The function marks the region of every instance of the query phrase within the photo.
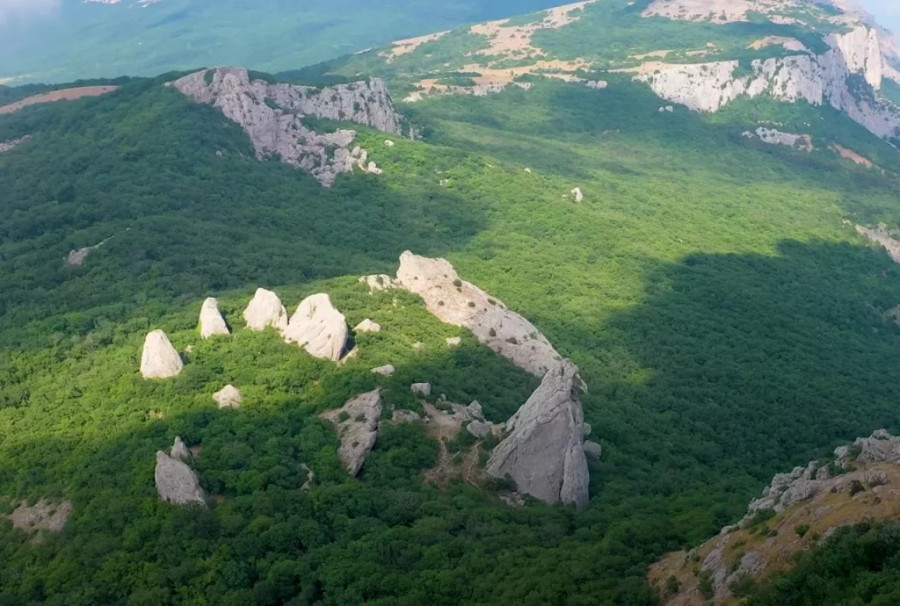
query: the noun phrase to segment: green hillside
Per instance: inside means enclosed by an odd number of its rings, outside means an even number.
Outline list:
[[[900,378],[894,359],[900,328],[884,315],[900,302],[900,271],[884,254],[865,245],[844,221],[898,223],[895,151],[835,112],[757,100],[706,118],[682,109],[660,114],[658,98],[622,77],[604,91],[538,79],[530,91],[514,89],[489,97],[438,97],[401,108],[425,135],[387,148],[382,133],[357,129],[384,175],[345,175],[330,190],[277,161],[257,162],[243,133],[213,109],[188,102],[161,79],[132,81],[107,97],[34,107],[0,118],[0,141],[31,134],[33,139],[0,157],[0,490],[7,512],[22,499],[69,499],[75,507],[65,531],[36,543],[0,519],[0,604],[354,604],[653,604],[645,566],[666,551],[701,541],[735,518],[774,473],[880,426],[900,427],[894,387]],[[433,320],[414,296],[397,293],[369,295],[358,275],[395,271],[402,250],[449,258],[463,275],[530,319],[583,370],[585,414],[603,448],[603,459],[591,465],[591,505],[583,512],[531,502],[521,509],[504,505],[493,487],[452,483],[443,490],[424,483],[422,471],[434,465],[437,447],[420,426],[387,426],[359,480],[349,480],[338,465],[334,432],[314,415],[376,385],[369,368],[390,361],[399,371],[383,383],[387,402],[415,409],[408,383],[429,380],[452,401],[480,400],[489,416],[501,421],[522,403],[537,383],[456,329]],[[257,286],[275,287],[289,307],[309,292],[328,291],[351,325],[368,316],[386,326],[382,334],[356,336],[361,356],[341,367],[314,360],[270,335],[243,331],[239,313]],[[205,486],[221,501],[208,512],[158,503],[152,480],[154,451],[169,447],[176,434],[203,449],[196,463]],[[184,374],[168,383],[144,383],[136,372],[142,335],[161,326],[180,349],[193,345]],[[762,119],[803,126],[818,142],[813,153],[763,145],[739,134]],[[200,301],[219,296],[236,336],[202,343],[195,330]],[[242,384],[248,403],[241,411],[217,411],[209,396],[228,381]],[[827,149],[834,140],[873,158],[887,173],[855,166]],[[78,268],[63,265],[67,252],[111,238]],[[305,492],[301,462],[313,469],[317,481]],[[450,351],[443,338],[463,335],[463,347]],[[568,192],[580,186],[586,198],[577,205]]]

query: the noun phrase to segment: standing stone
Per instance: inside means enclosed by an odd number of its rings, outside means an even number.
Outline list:
[[[332,422],[337,428],[341,442],[338,452],[339,458],[351,477],[355,477],[363,466],[365,459],[377,440],[379,419],[382,411],[382,400],[379,390],[374,390],[357,396],[345,403],[343,407],[322,413],[321,417]]]
[[[177,505],[188,505],[195,504],[207,507],[207,495],[200,485],[198,475],[184,462],[172,457],[161,451],[157,451],[156,456],[155,481],[158,493],[160,499]]]
[[[199,320],[201,336],[204,340],[215,335],[229,335],[230,331],[220,311],[217,299],[210,297],[205,300],[201,309]]]
[[[344,353],[348,337],[348,329],[345,318],[332,304],[328,295],[319,293],[302,300],[283,333],[285,341],[297,343],[311,355],[315,357],[339,361]]]
[[[237,388],[229,384],[224,387],[219,391],[213,394],[213,399],[218,405],[219,410],[228,408],[233,409],[237,409],[241,408],[243,399],[242,394]]]
[[[574,503],[580,509],[588,503],[588,470],[583,444],[583,414],[578,392],[580,381],[577,367],[570,360],[565,360],[544,376],[541,384],[527,401],[507,423],[508,434],[494,450],[487,464],[487,472],[494,477],[502,478],[508,475],[515,481],[518,489],[548,503]]]
[[[256,331],[261,331],[270,326],[282,332],[288,325],[287,312],[276,293],[262,288],[258,288],[248,306],[244,311],[243,315],[247,328]]]
[[[169,378],[179,375],[183,367],[183,363],[178,353],[172,345],[165,333],[161,330],[154,330],[146,336],[142,353],[140,371],[143,377],[147,379]]]

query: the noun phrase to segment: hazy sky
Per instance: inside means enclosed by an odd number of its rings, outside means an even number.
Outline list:
[[[876,17],[880,24],[890,29],[896,34],[900,34],[900,0],[858,0],[860,5]]]
[[[0,25],[20,17],[48,14],[55,10],[59,5],[59,0],[0,0]]]

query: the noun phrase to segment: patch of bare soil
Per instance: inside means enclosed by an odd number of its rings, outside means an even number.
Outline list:
[[[90,97],[103,95],[116,90],[118,86],[91,86],[89,87],[79,87],[48,92],[28,97],[17,102],[0,107],[0,114],[7,114],[16,112],[28,106],[65,100],[73,100],[85,97]]]
[[[561,6],[547,10],[542,21],[519,26],[510,26],[508,19],[474,25],[469,29],[472,34],[485,36],[490,44],[490,48],[479,51],[479,54],[489,56],[520,56],[528,54],[544,55],[543,51],[532,45],[532,37],[536,31],[544,29],[557,29],[576,21],[580,18],[571,14],[582,9],[595,0],[588,0]]]
[[[54,503],[46,499],[42,499],[31,507],[24,501],[10,514],[6,517],[12,522],[13,526],[29,533],[41,530],[46,530],[54,532],[58,532],[62,530],[72,510],[72,503],[66,500],[59,503]]]
[[[839,154],[842,158],[850,160],[857,164],[870,168],[874,166],[873,162],[867,158],[861,155],[853,150],[836,143],[833,143],[828,147]]]
[[[447,449],[446,442],[456,437],[462,428],[462,423],[449,415],[437,409],[432,405],[427,403],[423,405],[426,415],[424,422],[427,434],[439,442],[439,456],[437,464],[432,468],[424,471],[425,481],[441,488],[446,488],[451,481],[460,479],[473,486],[479,486],[482,472],[480,468],[481,450],[481,442],[476,442],[466,453],[459,452],[451,454]]]
[[[440,39],[450,31],[446,31],[440,32],[412,38],[392,42],[392,48],[387,52],[385,56],[389,63],[395,58],[410,53],[414,51],[423,44]]]

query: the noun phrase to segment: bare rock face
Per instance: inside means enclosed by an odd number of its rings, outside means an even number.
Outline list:
[[[285,163],[310,173],[326,187],[333,184],[337,174],[352,171],[354,166],[359,165],[358,159],[352,157],[350,149],[357,134],[352,130],[339,130],[333,133],[317,133],[303,124],[303,117],[315,117],[354,122],[393,134],[401,134],[402,118],[395,110],[384,83],[377,79],[322,88],[268,83],[262,80],[251,80],[246,69],[220,67],[191,74],[171,83],[182,93],[198,102],[212,105],[241,126],[250,138],[259,159],[276,155]]]
[[[146,336],[142,354],[140,370],[143,377],[147,379],[154,379],[169,378],[179,375],[183,367],[183,363],[178,353],[172,345],[165,333],[161,330],[154,330]]]
[[[584,441],[583,448],[586,455],[594,459],[600,459],[602,454],[602,447],[599,443],[591,441]]]
[[[192,463],[192,455],[180,436],[176,436],[170,453],[170,457],[188,464]]]
[[[239,389],[229,384],[224,387],[219,391],[213,394],[212,398],[218,405],[218,409],[238,409],[241,407],[243,400],[243,396]]]
[[[358,333],[362,333],[381,332],[381,326],[377,323],[367,318],[354,327],[354,331]]]
[[[280,331],[284,330],[288,325],[287,313],[278,296],[273,292],[262,288],[258,288],[248,306],[244,311],[243,315],[247,328],[256,331],[261,331],[270,326]]]
[[[752,133],[748,131],[744,132],[743,136],[750,138],[756,137],[765,143],[772,145],[780,145],[797,148],[809,152],[813,151],[814,148],[811,136],[804,134],[796,134],[783,132],[773,128],[768,128],[760,126]]]
[[[207,495],[200,485],[199,479],[197,475],[188,464],[161,451],[157,451],[156,456],[155,482],[160,500],[179,505],[195,505],[207,506]]]
[[[447,260],[422,257],[407,251],[401,255],[396,279],[403,288],[422,297],[428,310],[442,321],[467,328],[483,343],[518,366],[540,377],[563,359],[537,328],[522,316],[507,309],[503,303],[471,283],[460,280],[453,266]]]
[[[472,435],[478,439],[483,439],[491,435],[491,426],[485,422],[476,420],[470,422],[466,427],[467,431]]]
[[[202,306],[199,319],[200,330],[202,339],[207,339],[216,335],[229,335],[230,331],[219,309],[218,302],[215,298],[210,297],[205,300]]]
[[[583,444],[584,426],[582,409],[578,393],[580,382],[577,366],[565,359],[546,373],[541,384],[527,401],[507,423],[507,434],[492,453],[487,465],[487,472],[494,477],[502,478],[508,475],[515,481],[519,490],[548,503],[573,503],[580,509],[588,503],[588,471]]]
[[[789,102],[804,101],[814,105],[830,104],[879,137],[896,137],[900,132],[900,108],[876,93],[881,87],[884,70],[878,31],[857,23],[849,32],[829,36],[826,40],[831,49],[819,55],[803,54],[752,60],[750,74],[742,75],[737,60],[690,64],[649,63],[635,78],[650,85],[656,94],[667,100],[683,104],[695,111],[714,112],[740,96],[756,97],[767,93],[780,100]]]
[[[332,304],[328,295],[320,293],[308,297],[301,302],[283,333],[285,341],[297,343],[311,355],[315,357],[339,361],[344,353],[349,333],[345,317]]]
[[[351,477],[355,477],[363,466],[365,459],[377,440],[379,419],[382,411],[382,400],[379,390],[359,395],[345,403],[343,407],[323,413],[321,417],[332,422],[337,428],[341,442],[338,453],[341,461],[347,470]]]
[[[862,226],[856,226],[857,232],[864,237],[881,245],[890,256],[896,263],[900,263],[900,235],[889,230],[886,225],[882,224],[874,228],[870,228]]]

